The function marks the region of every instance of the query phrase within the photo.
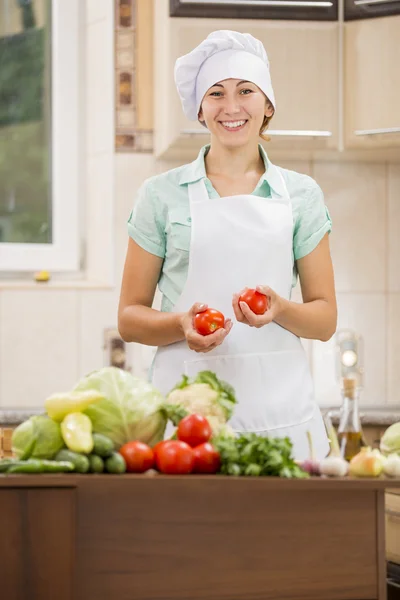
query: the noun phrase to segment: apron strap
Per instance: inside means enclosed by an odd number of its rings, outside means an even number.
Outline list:
[[[190,204],[195,203],[201,202],[205,200],[209,200],[209,197],[205,183],[204,178],[202,178],[197,181],[189,184],[188,187],[188,191]],[[290,208],[292,208],[291,200],[285,180],[279,168],[275,167],[276,170],[280,178],[284,191],[284,197],[285,201],[289,204]],[[281,197],[273,191],[271,187],[271,197],[276,199]]]

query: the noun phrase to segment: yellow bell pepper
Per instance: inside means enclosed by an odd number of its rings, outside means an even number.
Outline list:
[[[98,391],[89,389],[84,391],[73,391],[65,393],[57,393],[52,395],[45,400],[45,406],[48,416],[57,422],[61,422],[69,413],[82,412],[90,405],[104,398]]]
[[[89,454],[93,449],[94,443],[92,433],[92,423],[88,416],[81,413],[69,413],[61,423],[61,432],[65,443],[70,450],[80,453]]]

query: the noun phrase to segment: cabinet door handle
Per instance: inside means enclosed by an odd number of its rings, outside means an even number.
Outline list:
[[[229,5],[256,6],[297,7],[329,8],[333,6],[333,2],[329,0],[318,0],[314,1],[310,0],[202,0],[202,4],[221,5]],[[198,4],[200,0],[181,0],[181,4]]]
[[[396,133],[400,133],[400,127],[394,127],[392,128],[373,129],[369,130],[356,130],[354,133],[359,136],[372,135],[389,134]]]
[[[357,6],[364,5],[372,5],[388,3],[395,3],[400,1],[398,0],[354,0],[354,4]]]
[[[386,515],[395,519],[399,519],[400,521],[400,512],[390,509],[386,509],[385,511]]]
[[[270,136],[293,137],[330,137],[333,135],[331,131],[315,130],[271,130],[267,129],[265,133]],[[181,130],[181,134],[186,135],[205,135],[208,133],[205,131],[195,129],[191,130],[189,129]]]

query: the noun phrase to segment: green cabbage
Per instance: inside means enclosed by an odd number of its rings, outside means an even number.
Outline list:
[[[101,393],[104,398],[86,408],[83,412],[91,419],[94,432],[103,434],[110,438],[118,450],[124,444],[132,440],[139,440],[152,446],[162,439],[166,428],[167,418],[160,409],[164,401],[162,394],[146,381],[132,375],[124,370],[114,367],[105,367],[86,376],[75,386],[74,390],[83,391],[87,389],[96,390]]]
[[[400,454],[400,422],[393,424],[386,430],[381,439],[380,444],[380,449],[383,454],[398,453]]]
[[[20,425],[13,431],[12,440],[12,452],[20,459],[25,460],[29,458],[52,459],[64,445],[59,424],[55,422],[47,416],[33,416]]]

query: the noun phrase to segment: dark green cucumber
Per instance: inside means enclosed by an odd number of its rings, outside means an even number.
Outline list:
[[[107,458],[113,455],[114,449],[114,444],[112,440],[103,434],[93,433],[93,439],[94,445],[92,453],[99,456],[103,458]]]
[[[124,459],[122,455],[115,451],[112,456],[105,460],[105,467],[107,472],[113,474],[121,474],[126,472],[126,464]]]
[[[91,473],[102,473],[104,470],[104,463],[103,459],[99,456],[94,454],[92,454],[88,456],[90,466],[89,469]]]
[[[69,462],[73,464],[75,468],[75,472],[80,473],[87,473],[89,470],[89,461],[88,457],[82,454],[71,451],[66,449],[62,449],[56,454],[55,460],[59,462]]]

